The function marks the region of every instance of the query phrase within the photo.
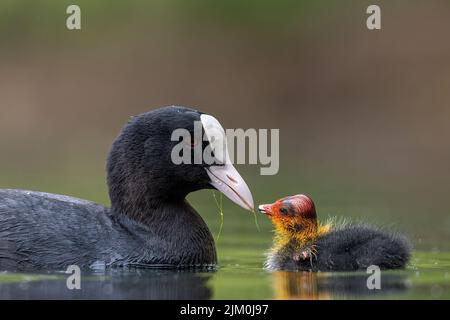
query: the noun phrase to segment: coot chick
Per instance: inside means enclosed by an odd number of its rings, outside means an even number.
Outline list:
[[[213,136],[223,132],[223,128],[214,117],[192,109],[181,107],[165,107],[133,117],[123,129],[113,144],[107,162],[107,179],[111,204],[109,208],[87,201],[65,196],[19,190],[0,190],[0,270],[22,270],[51,269],[64,270],[70,265],[77,265],[82,268],[98,268],[126,266],[156,268],[209,268],[217,263],[214,240],[205,222],[184,198],[191,192],[202,189],[216,188],[245,209],[253,209],[253,200],[246,183],[230,163],[226,149],[215,162],[195,161],[176,164],[171,158],[174,147],[185,143],[180,155],[200,145],[200,152],[209,147],[212,158],[216,154],[209,141],[220,141],[221,137]],[[187,141],[183,138],[174,139],[172,135],[175,129],[184,129],[192,139]],[[199,142],[194,132],[199,123],[202,135]]]
[[[346,271],[365,270],[373,264],[381,269],[396,269],[405,267],[410,257],[410,244],[404,237],[398,234],[384,231],[365,225],[348,225],[335,226],[331,223],[323,224],[317,220],[315,206],[312,200],[304,195],[296,195],[280,199],[273,204],[259,205],[259,211],[266,214],[271,220],[275,227],[275,235],[273,248],[269,252],[266,264],[267,269],[278,270],[329,271]]]

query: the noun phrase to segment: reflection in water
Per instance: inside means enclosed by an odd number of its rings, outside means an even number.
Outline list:
[[[81,290],[68,290],[66,284],[67,275],[59,275],[54,279],[30,281],[24,282],[0,283],[0,299],[210,299],[212,295],[211,289],[207,286],[212,273],[200,273],[165,271],[145,270],[109,270],[103,273],[82,274],[81,283]]]
[[[292,272],[280,271],[272,273],[276,299],[306,299],[310,300],[323,299],[362,298],[365,296],[369,297],[374,295],[389,294],[394,293],[398,294],[406,291],[409,287],[409,283],[408,279],[405,275],[393,274],[382,274],[381,281],[381,290],[369,290],[366,283],[369,275],[358,273],[325,273],[303,272]]]

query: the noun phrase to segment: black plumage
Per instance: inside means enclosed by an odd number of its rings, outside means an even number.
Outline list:
[[[374,265],[382,269],[395,269],[404,268],[410,257],[410,245],[407,239],[401,235],[396,233],[383,231],[369,226],[358,225],[339,228],[328,233],[320,237],[314,242],[304,246],[299,246],[294,239],[279,251],[270,253],[266,263],[267,269],[284,270],[313,271],[350,271],[365,270],[370,266]],[[299,252],[308,251],[313,249],[316,253],[304,258],[299,258]]]
[[[194,122],[199,120],[202,113],[195,110],[182,107],[166,107],[142,114],[131,119],[114,142],[108,158],[107,169],[111,208],[71,197],[19,190],[0,190],[0,270],[53,269],[66,269],[68,265],[74,264],[84,268],[100,268],[116,266],[129,266],[163,268],[208,268],[216,264],[216,251],[212,235],[202,218],[185,200],[186,194],[201,189],[212,188],[204,164],[173,164],[170,157],[172,148],[179,141],[171,141],[171,134],[175,128],[184,128],[193,134]]]

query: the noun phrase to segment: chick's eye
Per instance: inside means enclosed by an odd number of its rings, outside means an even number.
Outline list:
[[[283,207],[281,208],[280,209],[280,213],[285,214],[287,214],[287,209]]]

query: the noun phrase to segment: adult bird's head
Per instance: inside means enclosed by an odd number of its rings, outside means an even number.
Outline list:
[[[230,162],[226,148],[226,139],[221,135],[224,131],[221,125],[214,117],[192,109],[172,106],[162,108],[133,117],[123,129],[113,145],[108,159],[107,170],[109,191],[113,210],[120,212],[136,210],[141,210],[157,203],[183,201],[187,194],[196,190],[214,188],[220,191],[234,202],[244,208],[253,211],[253,201],[251,193],[245,182]]]

